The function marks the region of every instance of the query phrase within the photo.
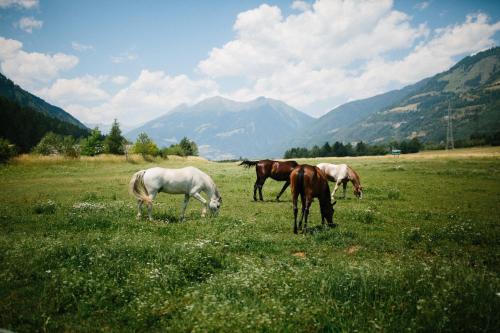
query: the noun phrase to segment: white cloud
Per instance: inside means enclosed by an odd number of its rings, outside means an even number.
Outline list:
[[[311,9],[311,5],[308,3],[304,1],[297,0],[292,3],[291,8],[294,9],[302,11],[306,11]]]
[[[19,28],[29,33],[33,33],[33,29],[40,29],[43,25],[43,21],[37,20],[32,17],[23,17],[14,25],[19,26]]]
[[[110,98],[109,94],[100,87],[102,83],[107,79],[104,76],[98,77],[87,75],[87,76],[70,79],[57,79],[54,84],[47,88],[41,89],[35,93],[40,96],[45,98],[49,101],[59,105],[65,105],[78,103],[83,104],[90,102],[101,102]]]
[[[500,30],[499,23],[491,24],[485,14],[469,15],[463,23],[432,31],[424,24],[413,24],[410,16],[393,8],[392,1],[339,1],[317,1],[308,8],[307,3],[297,2],[292,5],[299,13],[284,17],[279,7],[264,4],[254,9],[240,13],[234,24],[235,38],[220,47],[212,49],[207,58],[199,62],[197,71],[213,78],[236,77],[247,84],[227,93],[229,97],[246,100],[262,95],[282,100],[311,114],[320,115],[335,106],[350,100],[366,97],[408,84],[447,69],[455,62],[458,56],[478,51],[493,45],[492,35]],[[323,109],[318,109],[318,105],[323,105]]]
[[[153,71],[143,70],[135,81],[132,82],[113,96],[109,98],[106,102],[94,107],[90,107],[77,103],[68,103],[64,108],[86,123],[109,123],[115,118],[125,125],[137,125],[162,115],[176,106],[183,103],[194,103],[203,99],[219,94],[218,86],[214,81],[207,79],[193,80],[184,75],[174,76],[170,76],[162,71]]]
[[[39,2],[38,0],[0,0],[0,8],[17,7],[28,9],[34,8],[38,6]]]
[[[110,57],[112,63],[118,64],[136,60],[137,59],[137,55],[133,53],[129,52],[123,52],[118,55]]]
[[[74,41],[72,41],[72,48],[77,51],[81,52],[93,50],[94,48],[92,45],[88,45],[84,44]]]
[[[430,4],[428,1],[425,1],[418,3],[413,7],[421,11],[424,10],[428,8]]]
[[[0,37],[0,67],[2,72],[12,80],[26,89],[38,89],[41,85],[46,84],[57,77],[63,71],[71,69],[78,64],[79,59],[75,56],[69,55],[63,53],[47,54],[35,52],[27,52],[22,49],[23,44],[16,40]]]
[[[128,77],[120,75],[118,76],[116,76],[111,79],[112,82],[117,85],[123,85],[125,84],[129,81]]]

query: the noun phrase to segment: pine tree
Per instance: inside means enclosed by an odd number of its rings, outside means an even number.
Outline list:
[[[105,152],[111,154],[115,154],[124,155],[124,149],[123,145],[125,138],[121,135],[121,131],[118,123],[116,119],[115,119],[109,133],[104,142]]]

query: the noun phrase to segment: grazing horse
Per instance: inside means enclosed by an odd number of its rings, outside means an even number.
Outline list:
[[[180,221],[183,221],[186,208],[191,197],[193,197],[202,203],[203,207],[202,212],[202,217],[204,217],[208,207],[213,215],[217,214],[221,204],[222,200],[217,188],[212,179],[205,173],[194,167],[187,167],[179,169],[168,169],[157,167],[139,171],[133,175],[129,185],[131,194],[137,198],[138,210],[137,219],[141,218],[141,209],[143,202],[147,204],[149,220],[152,220],[152,207],[153,201],[158,192],[162,192],[174,194],[184,194],[184,201]],[[205,192],[209,198],[209,202],[201,196],[199,192]]]
[[[275,180],[280,181],[286,181],[283,187],[276,198],[279,202],[279,198],[290,184],[290,174],[294,168],[299,164],[294,161],[282,161],[264,160],[254,161],[244,160],[239,164],[248,168],[255,165],[257,178],[254,187],[253,200],[257,201],[256,193],[258,188],[259,192],[260,200],[263,201],[262,188],[267,178],[270,177]]]
[[[357,198],[362,199],[363,193],[359,175],[352,168],[345,164],[341,164],[337,165],[328,163],[321,163],[316,166],[327,176],[328,180],[336,183],[333,191],[331,195],[331,199],[334,200],[334,196],[341,182],[343,186],[343,197],[345,200],[346,194],[346,189],[348,181],[352,182],[354,189],[354,194]]]
[[[330,190],[328,185],[328,181],[326,177],[319,168],[309,165],[299,165],[291,172],[290,177],[294,215],[294,227],[293,232],[297,235],[297,214],[298,210],[297,205],[297,200],[299,195],[301,196],[302,212],[298,228],[302,229],[302,221],[305,216],[303,234],[306,230],[309,211],[312,202],[315,197],[319,199],[322,222],[323,225],[326,221],[330,227],[335,227],[336,226],[333,221],[334,207],[336,202],[331,203],[330,198]]]

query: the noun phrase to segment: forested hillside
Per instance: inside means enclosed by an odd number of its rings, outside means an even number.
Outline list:
[[[20,106],[17,102],[12,101],[4,97],[0,96],[0,137],[7,139],[18,147],[19,152],[27,152],[38,143],[43,136],[48,132],[53,132],[62,135],[71,135],[74,137],[81,137],[89,134],[88,129],[48,116],[29,107]]]

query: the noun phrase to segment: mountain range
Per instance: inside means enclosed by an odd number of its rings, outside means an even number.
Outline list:
[[[372,143],[418,138],[421,142],[441,142],[446,140],[446,130],[448,122],[448,109],[450,109],[455,140],[467,140],[472,135],[489,135],[500,131],[500,48],[497,47],[465,58],[448,70],[404,88],[369,98],[345,104],[327,113],[301,132],[293,143],[297,145],[299,140],[303,147],[332,141],[355,142],[362,141]]]
[[[185,136],[197,143],[201,155],[210,159],[233,159],[241,157],[280,156],[287,147],[290,136],[313,122],[313,118],[299,111],[280,101],[262,97],[248,102],[237,102],[221,97],[213,97],[202,101],[192,106],[181,105],[166,114],[147,123],[127,133],[128,138],[134,140],[142,132],[146,132],[158,145],[165,146],[178,142]]]

